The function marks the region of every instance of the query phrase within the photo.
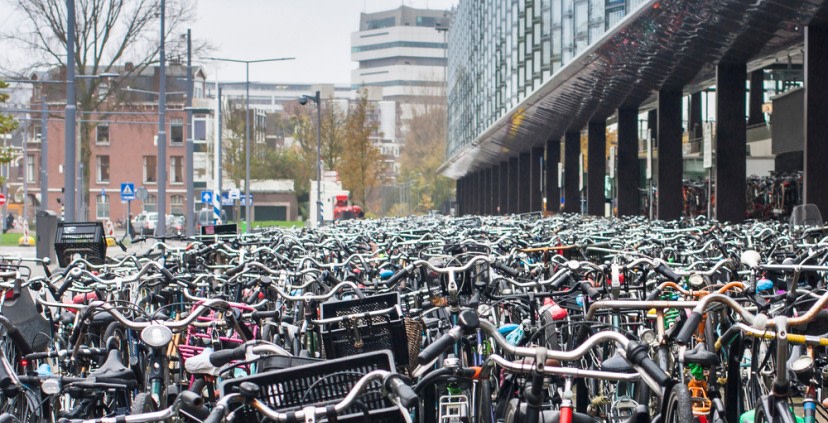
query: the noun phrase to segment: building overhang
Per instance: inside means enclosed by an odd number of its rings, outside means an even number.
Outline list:
[[[804,26],[811,24],[828,25],[826,0],[650,0],[642,5],[547,80],[543,84],[469,143],[458,148],[437,171],[447,177],[458,179],[471,172],[498,164],[508,158],[545,144],[548,139],[558,139],[567,132],[583,130],[589,121],[606,119],[622,107],[643,107],[652,102],[658,90],[681,90],[688,94],[714,84],[716,64],[724,62],[747,62],[749,71],[777,63],[802,62]]]

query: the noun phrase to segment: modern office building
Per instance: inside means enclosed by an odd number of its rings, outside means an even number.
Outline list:
[[[776,169],[803,169],[804,200],[828,214],[828,192],[819,186],[828,176],[828,168],[820,164],[828,155],[828,144],[821,142],[828,129],[823,99],[828,95],[828,81],[823,74],[828,56],[828,5],[825,1],[783,0],[748,2],[741,0],[460,0],[448,31],[448,92],[449,118],[447,159],[438,172],[457,180],[457,199],[460,213],[517,213],[560,210],[558,199],[563,198],[563,211],[603,215],[613,207],[619,215],[638,214],[644,179],[656,190],[656,218],[673,220],[683,214],[682,184],[688,154],[699,154],[700,131],[705,133],[705,169],[714,179],[717,202],[713,213],[720,221],[743,221],[746,213],[746,178],[751,170],[749,155],[773,153]],[[652,142],[651,157],[644,171],[641,133]],[[606,179],[614,179],[611,208],[605,197]],[[608,128],[617,136],[617,149],[609,156]],[[773,125],[765,119],[771,112]]]
[[[446,57],[446,32],[439,29],[445,29],[450,12],[442,10],[419,9],[403,6],[392,10],[361,14],[359,30],[351,35],[352,60],[358,63],[358,67],[352,71],[352,88],[356,90],[366,87],[371,88],[371,96],[383,101],[379,105],[382,117],[382,142],[377,144],[384,153],[389,170],[388,177],[393,179],[399,172],[399,152],[403,147],[410,119],[427,105],[444,104]],[[397,121],[393,124],[388,124],[390,116]]]
[[[567,65],[590,45],[600,39],[607,29],[617,24],[645,0],[487,0],[482,1],[461,1],[451,23],[448,33],[449,127],[448,156],[452,155],[521,102],[548,79]]]

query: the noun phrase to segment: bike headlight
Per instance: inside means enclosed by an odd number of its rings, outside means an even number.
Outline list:
[[[814,366],[814,359],[807,355],[802,355],[792,362],[791,362],[789,366],[791,370],[795,373],[800,374],[811,370]]]
[[[61,392],[61,385],[59,380],[55,379],[47,379],[42,382],[41,387],[42,392],[47,395],[52,395],[57,394]]]
[[[656,339],[657,337],[655,332],[651,330],[648,329],[644,330],[640,333],[640,338],[642,342],[652,345],[656,343]]]
[[[145,328],[141,333],[141,340],[153,348],[159,348],[168,344],[172,338],[172,331],[164,325],[152,325]]]
[[[703,276],[702,276],[698,274],[693,274],[688,277],[688,283],[695,288],[701,288],[705,286],[706,284]]]

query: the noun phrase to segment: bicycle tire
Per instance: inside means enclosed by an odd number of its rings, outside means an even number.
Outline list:
[[[141,414],[150,412],[157,411],[157,407],[154,400],[149,393],[143,392],[136,395],[133,400],[131,410],[131,414]]]
[[[685,423],[693,421],[692,404],[689,390],[686,385],[679,383],[675,383],[671,388],[669,392],[665,397],[662,413],[662,417],[661,421],[665,423]]]

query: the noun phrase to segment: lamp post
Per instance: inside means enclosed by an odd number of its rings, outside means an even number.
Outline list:
[[[316,202],[317,226],[321,226],[323,222],[321,194],[321,104],[320,91],[316,91],[314,96],[303,95],[299,100],[300,104],[305,105],[309,99],[315,102],[317,107],[317,123],[316,127],[317,149],[316,165],[317,171],[317,194]]]
[[[65,114],[65,148],[64,171],[64,185],[65,189],[63,202],[64,206],[65,221],[70,222],[75,220],[75,190],[76,134],[76,111],[75,78],[75,9],[74,0],[66,0],[67,11],[66,16],[67,23],[66,46],[66,85],[67,83]]]
[[[246,87],[245,128],[245,192],[247,204],[245,210],[246,231],[249,232],[251,225],[251,215],[252,203],[250,193],[250,152],[251,148],[250,141],[250,117],[249,113],[250,109],[249,94],[249,67],[251,63],[259,63],[292,60],[296,59],[292,57],[251,60],[243,60],[223,58],[209,57],[206,60],[220,61],[238,63],[244,63],[246,71]]]

